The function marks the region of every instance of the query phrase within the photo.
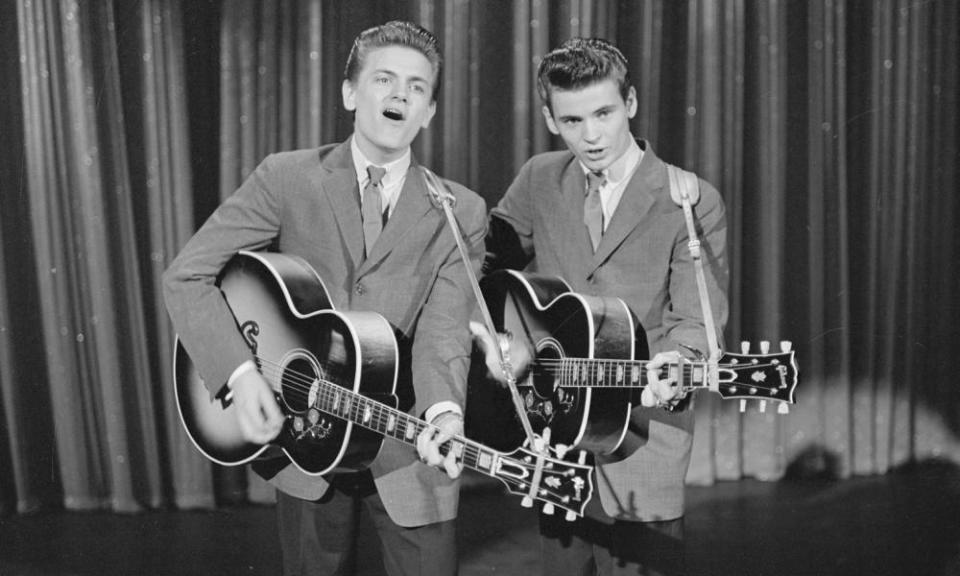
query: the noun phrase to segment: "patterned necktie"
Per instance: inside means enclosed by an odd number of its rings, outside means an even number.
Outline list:
[[[369,179],[364,189],[362,199],[362,213],[363,229],[366,255],[368,255],[381,232],[383,224],[383,219],[381,183],[387,169],[370,164],[366,167]]]
[[[589,232],[594,251],[596,251],[601,239],[603,231],[603,213],[599,190],[606,182],[606,178],[602,173],[592,172],[586,173],[587,181],[587,190],[584,205],[584,222]]]

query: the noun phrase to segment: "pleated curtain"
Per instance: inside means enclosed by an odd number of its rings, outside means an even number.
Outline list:
[[[732,352],[789,339],[800,364],[798,404],[786,415],[700,393],[689,483],[880,474],[930,458],[960,462],[960,394],[953,382],[952,356],[960,341],[957,203],[959,5],[953,1],[731,0],[644,1],[431,0],[351,2],[307,0],[165,2],[18,0],[0,6],[0,68],[7,83],[0,91],[0,130],[6,143],[0,172],[0,513],[51,507],[129,511],[165,506],[210,507],[227,502],[272,500],[272,490],[244,468],[228,469],[208,463],[184,435],[173,398],[171,354],[175,340],[160,297],[159,275],[191,234],[268,153],[341,141],[350,135],[352,119],[341,104],[342,69],[353,38],[363,29],[397,17],[416,21],[437,33],[446,57],[437,117],[413,146],[421,163],[496,202],[528,156],[564,145],[546,131],[533,78],[541,56],[570,36],[602,36],[615,42],[629,59],[640,106],[632,126],[666,161],[697,172],[720,190],[728,209],[732,309],[724,344]]]

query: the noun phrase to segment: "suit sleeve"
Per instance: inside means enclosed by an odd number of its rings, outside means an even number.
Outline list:
[[[444,235],[452,248],[442,263],[419,318],[412,348],[412,373],[416,399],[415,413],[419,415],[438,402],[452,402],[464,409],[466,400],[467,374],[471,350],[471,338],[467,324],[476,306],[474,293],[462,258],[450,231],[445,229]],[[458,198],[456,215],[474,271],[478,272],[483,261],[486,218],[484,202],[477,196],[472,195]]]
[[[666,337],[651,354],[669,350],[685,350],[680,344],[696,349],[706,357],[709,353],[694,262],[688,246],[689,236],[684,220],[683,232],[679,234],[673,248],[670,267],[670,305],[664,314],[664,325]],[[716,189],[700,179],[701,200],[694,208],[696,231],[701,243],[703,269],[719,342],[723,341],[722,334],[728,315],[727,287],[729,274],[726,247],[727,226],[723,201]]]
[[[224,385],[232,372],[242,363],[252,359],[251,352],[241,336],[233,316],[216,283],[217,278],[226,263],[240,250],[256,250],[267,246],[279,233],[279,207],[276,194],[279,184],[271,167],[271,158],[267,158],[230,198],[224,201],[188,242],[163,275],[163,294],[174,328],[209,390],[214,394]]]
[[[489,227],[486,239],[486,251],[484,259],[483,270],[484,274],[503,269],[522,270],[534,256],[533,225],[533,214],[531,198],[531,184],[532,166],[530,160],[521,169],[500,201],[490,212]]]

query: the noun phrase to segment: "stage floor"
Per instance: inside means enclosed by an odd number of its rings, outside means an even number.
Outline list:
[[[688,567],[691,576],[852,576],[960,576],[960,470],[949,464],[929,463],[883,476],[836,481],[726,482],[710,487],[689,487],[686,522]],[[272,507],[250,506],[203,512],[158,511],[134,515],[51,512],[0,518],[0,576],[157,575],[272,575],[280,573]],[[539,574],[536,516],[498,486],[473,481],[474,487],[464,492],[459,520],[462,576]],[[362,539],[361,576],[380,574],[376,539]]]

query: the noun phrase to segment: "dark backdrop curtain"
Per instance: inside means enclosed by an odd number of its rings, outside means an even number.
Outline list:
[[[225,470],[203,461],[180,428],[172,395],[170,356],[173,338],[158,292],[158,275],[200,222],[270,152],[342,140],[352,129],[340,102],[341,67],[358,31],[394,17],[415,20],[437,33],[447,57],[438,116],[414,146],[425,164],[496,201],[528,155],[562,145],[545,130],[533,78],[540,56],[571,35],[599,35],[617,42],[630,60],[641,103],[633,128],[666,160],[696,171],[720,188],[729,210],[732,276],[727,349],[740,350],[740,342],[791,340],[802,368],[797,406],[786,416],[701,395],[691,482],[883,473],[907,463],[936,457],[960,462],[960,396],[952,380],[952,352],[960,344],[957,253],[958,67],[958,6],[955,2],[718,0],[615,2],[504,0],[325,2],[321,0],[74,2],[20,0],[0,6],[0,68],[7,83],[0,92],[0,130],[8,143],[0,165],[0,511],[23,511],[54,503],[74,508],[204,507],[227,501],[271,499],[270,490],[242,469]]]

